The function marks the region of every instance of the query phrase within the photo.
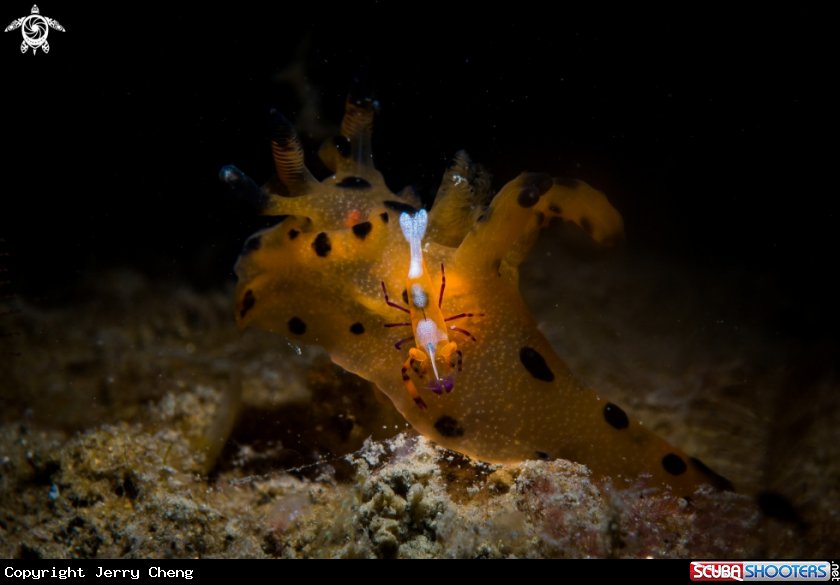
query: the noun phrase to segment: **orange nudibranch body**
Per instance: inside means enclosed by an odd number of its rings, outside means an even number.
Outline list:
[[[731,490],[731,483],[655,434],[622,409],[590,389],[573,374],[544,337],[518,291],[518,268],[536,241],[538,233],[553,217],[576,223],[597,242],[608,245],[623,238],[623,220],[604,195],[583,182],[529,172],[511,180],[493,197],[487,176],[461,151],[445,174],[433,206],[427,213],[410,189],[394,195],[373,165],[370,141],[374,107],[372,99],[350,95],[340,136],[326,142],[319,154],[333,174],[319,183],[304,166],[303,152],[293,126],[279,114],[272,114],[271,139],[278,174],[261,189],[234,167],[225,167],[220,174],[237,196],[268,215],[291,215],[282,222],[249,238],[237,263],[236,315],[239,327],[258,327],[325,348],[335,363],[375,383],[414,428],[443,446],[490,463],[512,463],[530,459],[568,459],[587,465],[596,477],[633,480],[645,473],[650,485],[688,496],[705,483]],[[390,301],[386,291],[400,291],[408,309]],[[396,330],[410,326],[414,335],[397,342]],[[455,319],[469,319],[469,331],[446,324]],[[441,265],[440,287],[427,270]],[[408,311],[411,323],[393,322]],[[466,339],[460,348],[455,334]]]

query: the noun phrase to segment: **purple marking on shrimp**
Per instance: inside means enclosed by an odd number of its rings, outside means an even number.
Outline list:
[[[454,379],[452,374],[442,379],[438,380],[432,380],[430,385],[428,389],[435,393],[441,395],[444,391],[447,393],[451,392],[454,387]]]

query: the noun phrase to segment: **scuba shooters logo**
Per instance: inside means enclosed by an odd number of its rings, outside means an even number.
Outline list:
[[[690,580],[695,581],[775,581],[779,582],[790,581],[826,581],[833,580],[830,563],[826,561],[758,561],[736,562],[712,561],[692,561],[690,567]]]
[[[743,563],[739,562],[713,562],[693,561],[691,564],[691,580],[696,581],[743,581]]]
[[[4,32],[8,32],[20,28],[23,36],[23,41],[20,47],[22,53],[25,53],[31,47],[34,55],[39,47],[45,53],[49,53],[50,47],[47,41],[49,27],[62,32],[66,31],[57,21],[41,15],[37,5],[33,5],[30,15],[14,20],[10,25],[5,28]]]

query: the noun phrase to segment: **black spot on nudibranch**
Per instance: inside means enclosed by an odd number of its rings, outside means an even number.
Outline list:
[[[402,297],[404,304],[408,305],[409,303],[408,298],[408,294],[406,289],[404,289],[402,293]]]
[[[690,456],[689,461],[694,467],[703,474],[707,476],[711,485],[716,488],[723,491],[735,491],[733,483],[715,472],[698,459]]]
[[[364,334],[365,330],[364,326],[361,322],[357,322],[353,324],[352,324],[350,328],[350,332],[356,335]]]
[[[307,327],[304,321],[297,317],[292,317],[288,322],[288,327],[290,332],[296,335],[301,335],[305,333]]]
[[[243,254],[247,254],[254,251],[259,250],[261,246],[261,236],[254,236],[247,239],[243,247]]]
[[[542,355],[535,350],[529,347],[523,347],[520,351],[520,359],[522,363],[531,375],[536,379],[547,382],[552,382],[554,379],[554,375]]]
[[[460,437],[464,435],[464,430],[460,425],[457,420],[449,416],[444,415],[437,420],[434,425],[435,429],[443,436],[449,438],[456,437]]]
[[[402,202],[390,200],[386,200],[382,202],[384,206],[392,210],[402,213],[408,213],[412,216],[419,211],[419,209],[411,205]]]
[[[253,293],[250,289],[245,292],[242,302],[240,313],[240,318],[244,318],[245,316],[255,304],[255,298]]]
[[[290,229],[288,233],[289,238],[290,240],[294,240],[301,232],[295,229]]]
[[[526,187],[534,187],[537,189],[540,196],[549,191],[553,185],[553,179],[547,173],[527,173],[523,178],[522,185]]]
[[[575,179],[571,178],[563,177],[554,177],[553,180],[554,184],[562,186],[573,189],[577,189],[579,186],[579,181]]]
[[[522,189],[517,197],[517,201],[520,206],[524,208],[529,208],[534,206],[540,200],[540,194],[538,189],[533,186],[527,186]]]
[[[366,180],[360,177],[352,176],[345,178],[335,185],[340,188],[357,189],[367,189],[372,188],[372,185]]]
[[[681,457],[673,453],[665,456],[662,460],[663,469],[669,473],[676,476],[685,473],[687,466]]]
[[[535,454],[538,459],[547,461],[551,461],[552,459],[547,453],[540,451],[536,451]]]
[[[603,414],[606,421],[614,428],[620,430],[628,428],[629,424],[629,420],[625,412],[618,406],[612,403],[608,403],[603,410]]]
[[[370,232],[371,232],[372,228],[372,223],[368,221],[361,223],[355,225],[351,228],[355,236],[363,241]]]
[[[318,234],[313,242],[312,247],[316,254],[321,257],[327,257],[331,250],[332,249],[331,244],[329,237],[326,232],[322,232]]]
[[[562,210],[558,205],[552,204],[548,206],[548,208],[551,212],[556,214],[558,215],[562,215]]]
[[[383,222],[387,224],[389,221],[389,216],[387,212],[385,212],[380,214],[380,218],[381,218]]]
[[[593,226],[591,222],[586,216],[580,218],[580,224],[586,233],[591,235],[593,232]]]

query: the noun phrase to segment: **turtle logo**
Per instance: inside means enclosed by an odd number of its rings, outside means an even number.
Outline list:
[[[20,47],[22,53],[26,52],[28,48],[32,47],[34,55],[39,47],[44,53],[48,53],[50,48],[47,39],[48,32],[50,27],[61,32],[65,32],[65,29],[55,20],[40,15],[37,5],[33,5],[30,15],[13,21],[3,32],[7,32],[18,28],[22,28],[23,41]]]

